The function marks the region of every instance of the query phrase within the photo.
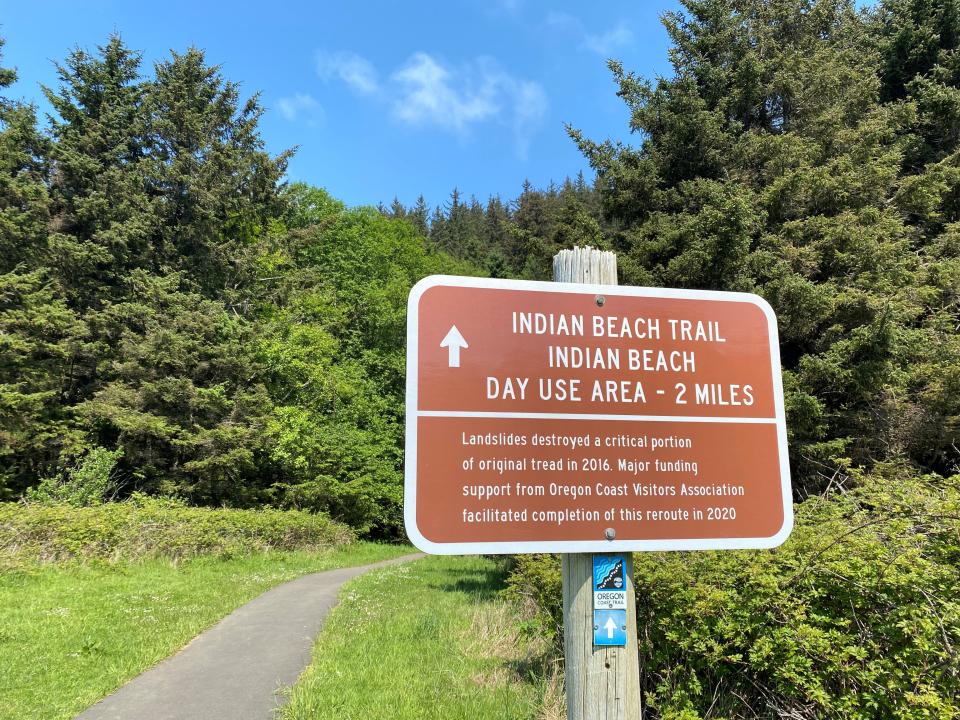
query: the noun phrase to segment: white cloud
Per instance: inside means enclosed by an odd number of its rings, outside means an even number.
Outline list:
[[[632,42],[634,38],[633,33],[625,22],[621,21],[615,26],[602,33],[597,34],[589,33],[581,20],[567,12],[550,11],[545,18],[545,25],[555,32],[565,32],[580,37],[580,47],[604,56],[608,57],[616,51]]]
[[[403,64],[381,81],[376,68],[361,55],[347,51],[317,53],[317,73],[323,80],[338,79],[373,101],[387,103],[394,118],[404,124],[422,127],[435,127],[467,138],[472,128],[483,123],[496,123],[512,129],[518,155],[525,156],[534,133],[546,114],[548,105],[547,97],[541,85],[533,81],[516,78],[505,71],[491,58],[481,57],[454,68],[426,52],[416,52]],[[299,95],[279,101],[279,110],[287,119],[293,119],[316,103],[311,97]]]
[[[603,56],[608,56],[617,50],[632,42],[633,38],[633,33],[622,21],[614,27],[601,34],[586,34],[583,41],[584,47]]]
[[[533,132],[540,124],[547,111],[548,103],[546,93],[538,83],[523,81],[516,84],[514,92],[515,104],[514,129],[517,152],[522,158],[526,158]]]
[[[547,95],[538,83],[513,77],[490,58],[479,58],[460,68],[450,68],[426,52],[417,52],[391,76],[398,92],[393,103],[394,117],[410,125],[435,126],[464,135],[474,126],[483,122],[495,121],[512,127],[518,154],[525,157],[533,133],[547,112]]]
[[[463,77],[455,78],[452,73],[427,53],[419,52],[411,57],[406,64],[393,74],[392,78],[399,86],[400,94],[393,106],[395,116],[406,123],[421,125],[432,124],[462,132],[470,124],[499,114],[501,110],[497,82],[489,73],[475,73],[473,78]],[[455,88],[451,82],[458,82],[462,87]]]
[[[360,94],[376,94],[380,90],[376,69],[368,60],[353,52],[341,51],[333,53],[323,52],[318,53],[316,67],[318,75],[325,80],[338,78]]]
[[[323,109],[317,100],[308,94],[297,93],[292,96],[279,98],[277,102],[277,108],[281,115],[289,121],[295,121],[303,117],[309,125],[315,125],[323,120],[324,114]]]

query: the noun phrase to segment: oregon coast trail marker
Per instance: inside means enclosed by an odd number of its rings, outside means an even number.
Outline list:
[[[405,507],[406,532],[418,549],[437,554],[550,552],[565,553],[754,548],[770,548],[784,542],[792,527],[792,506],[776,320],[770,306],[758,296],[738,293],[435,276],[420,281],[410,293],[408,308]],[[613,622],[601,640],[613,640]]]

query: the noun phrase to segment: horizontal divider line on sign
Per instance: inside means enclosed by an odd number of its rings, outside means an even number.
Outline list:
[[[627,421],[679,422],[702,423],[726,423],[771,424],[778,422],[776,418],[696,416],[671,416],[612,414],[587,414],[565,413],[527,412],[446,411],[417,410],[418,417],[452,417],[475,418],[520,419],[535,419]]]

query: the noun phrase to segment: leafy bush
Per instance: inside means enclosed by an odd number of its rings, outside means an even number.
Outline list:
[[[49,504],[0,503],[0,565],[27,561],[52,562],[76,559],[85,560],[127,561],[150,557],[179,559],[200,555],[225,556],[257,551],[306,549],[315,550],[348,543],[354,540],[353,531],[323,515],[299,511],[218,509],[191,507],[177,500],[150,497],[137,494],[127,501],[88,507],[77,507],[65,503]]]
[[[432,250],[406,221],[386,218],[372,209],[346,210],[322,190],[295,185],[288,191],[292,205],[291,230],[270,238],[270,250],[261,257],[262,274],[275,279],[260,297],[259,336],[253,346],[271,397],[276,399],[263,433],[274,478],[268,501],[283,507],[325,512],[373,539],[402,537],[403,447],[405,374],[406,302],[412,284],[432,273],[473,273],[477,270]]]
[[[870,475],[857,475],[855,489],[828,497],[816,497],[798,505],[795,531],[786,544],[772,551],[635,554],[641,683],[648,717],[676,720],[703,718],[811,718],[902,719],[960,718],[960,478],[912,477],[900,467],[886,465]],[[559,560],[550,556],[518,557],[510,592],[538,604],[547,631],[558,628],[562,616]]]
[[[111,476],[116,465],[124,452],[120,449],[112,451],[99,447],[94,447],[71,468],[67,469],[62,476],[51,478],[46,478],[36,487],[26,489],[25,498],[28,502],[55,503],[61,502],[78,507],[97,505],[107,499],[112,487]]]

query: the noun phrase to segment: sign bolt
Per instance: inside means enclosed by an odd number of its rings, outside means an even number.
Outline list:
[[[610,541],[614,540],[616,536],[616,531],[612,528],[607,528],[604,533],[605,538]]]
[[[597,306],[602,307],[605,303],[605,297],[601,295],[597,295],[595,298],[595,303],[596,301]]]

